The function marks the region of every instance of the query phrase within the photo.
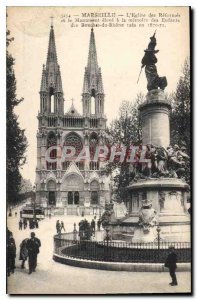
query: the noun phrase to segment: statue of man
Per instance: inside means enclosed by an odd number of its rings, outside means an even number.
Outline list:
[[[150,36],[150,41],[147,49],[143,51],[145,52],[145,54],[141,61],[142,65],[141,69],[142,68],[145,67],[145,72],[147,80],[147,87],[148,91],[159,88],[163,90],[164,90],[167,85],[167,81],[166,77],[159,77],[157,72],[157,68],[155,64],[157,63],[157,59],[155,55],[155,54],[159,52],[159,50],[155,50],[156,44],[155,32],[153,36],[151,38]]]

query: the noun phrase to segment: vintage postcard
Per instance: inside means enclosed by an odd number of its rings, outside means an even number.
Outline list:
[[[119,294],[162,294],[191,293],[191,177],[191,143],[190,34],[191,8],[186,6],[166,7],[115,7],[64,7],[8,6],[7,11],[6,57],[7,67],[7,103],[7,257],[7,293],[12,295],[61,294],[90,294],[94,295]]]

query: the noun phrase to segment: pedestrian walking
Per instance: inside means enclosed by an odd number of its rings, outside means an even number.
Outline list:
[[[27,244],[28,238],[27,238],[23,240],[20,245],[20,249],[19,260],[22,260],[21,267],[23,270],[25,267],[25,261],[26,261],[28,257],[28,253]]]
[[[61,225],[59,220],[57,220],[56,224],[56,228],[57,234],[61,233]]]
[[[7,237],[7,276],[10,276],[10,273],[14,273],[15,265],[16,252],[16,248],[15,241],[11,232],[9,232],[9,235]]]
[[[165,262],[165,267],[169,268],[169,272],[172,279],[172,282],[168,284],[172,285],[170,286],[174,286],[178,285],[176,276],[175,272],[177,267],[177,256],[175,252],[175,248],[172,246],[170,246],[169,249],[170,252]]]
[[[15,217],[17,217],[17,212],[15,212]]]
[[[96,220],[92,219],[91,224],[91,228],[93,233],[95,233],[95,221]]]
[[[30,229],[34,229],[35,228],[34,225],[34,221],[35,220],[31,219],[29,221],[29,227]]]
[[[101,224],[101,220],[99,218],[97,222],[97,228],[99,232],[100,230]]]
[[[65,232],[65,230],[64,223],[65,222],[61,221],[60,231],[62,231],[63,228],[64,232]]]
[[[41,247],[41,243],[39,239],[35,237],[35,233],[33,232],[31,232],[31,237],[32,238],[28,239],[27,244],[29,268],[29,274],[36,271],[37,263],[37,256],[39,252],[39,248]]]
[[[33,228],[32,229],[36,228],[36,219],[34,217],[33,222]]]
[[[24,219],[23,222],[23,226],[25,230],[27,227],[27,219]]]
[[[38,228],[39,228],[38,220],[36,218],[35,223],[35,227]]]
[[[19,225],[19,230],[22,230],[23,223],[21,219],[20,218]]]

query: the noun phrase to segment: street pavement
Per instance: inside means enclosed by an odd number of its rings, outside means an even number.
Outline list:
[[[7,292],[10,294],[101,294],[156,293],[186,293],[190,292],[191,286],[191,274],[188,272],[177,272],[178,286],[169,286],[170,278],[168,272],[141,272],[107,271],[74,267],[54,262],[52,258],[53,252],[53,236],[56,231],[55,225],[57,219],[64,221],[66,232],[73,231],[73,225],[75,221],[77,225],[82,218],[78,216],[56,216],[39,222],[39,228],[34,230],[42,245],[38,257],[38,265],[35,273],[28,275],[28,265],[26,261],[26,269],[20,269],[19,252],[19,245],[24,238],[29,237],[32,230],[28,229],[19,231],[18,227],[19,217],[19,208],[17,216],[8,217],[8,227],[13,233],[15,240],[17,249],[16,266],[15,273],[8,277],[7,284]],[[85,218],[90,221],[92,220],[92,215]]]

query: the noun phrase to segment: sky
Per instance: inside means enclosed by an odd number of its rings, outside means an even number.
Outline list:
[[[37,117],[40,103],[39,92],[41,80],[42,66],[46,61],[50,27],[52,14],[54,27],[58,60],[60,66],[65,102],[64,112],[68,110],[71,104],[71,99],[74,98],[74,104],[78,111],[82,112],[81,96],[83,84],[84,69],[87,63],[90,33],[90,27],[80,27],[80,23],[72,22],[79,27],[71,27],[64,15],[69,15],[75,20],[74,14],[80,17],[82,13],[103,13],[108,12],[116,14],[122,24],[120,15],[133,14],[146,14],[146,18],[151,21],[149,14],[156,14],[155,20],[159,13],[179,14],[178,22],[165,22],[165,27],[158,28],[156,33],[158,54],[157,55],[158,60],[157,67],[159,76],[167,76],[168,84],[165,93],[170,93],[175,90],[185,58],[189,55],[189,17],[188,8],[178,7],[97,7],[8,7],[8,13],[7,26],[14,38],[9,49],[15,59],[15,73],[17,81],[17,98],[23,97],[24,101],[16,108],[16,113],[19,117],[20,126],[25,130],[29,145],[27,151],[27,162],[21,171],[24,178],[30,179],[33,184],[35,180],[36,156],[36,135],[38,127]],[[139,92],[146,94],[146,78],[143,70],[138,85],[137,80],[140,71],[142,58],[149,42],[149,38],[155,30],[147,25],[151,22],[147,22],[144,27],[98,27],[94,29],[96,42],[98,63],[101,68],[105,95],[105,113],[108,119],[108,124],[117,116],[119,107],[123,100],[133,101]],[[113,23],[117,23],[115,17]],[[129,17],[127,17],[127,25]],[[161,18],[157,21],[161,22]],[[65,18],[66,22],[62,22]]]

